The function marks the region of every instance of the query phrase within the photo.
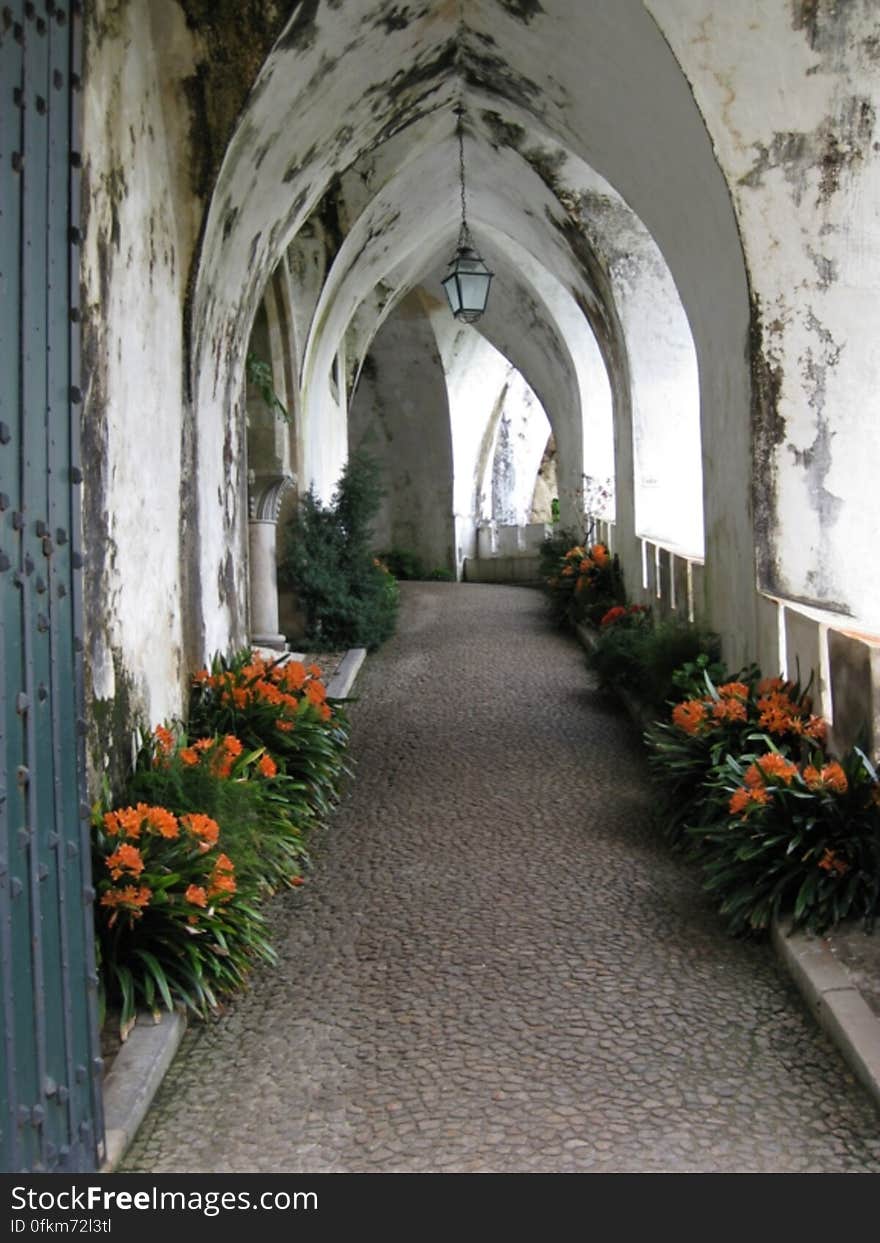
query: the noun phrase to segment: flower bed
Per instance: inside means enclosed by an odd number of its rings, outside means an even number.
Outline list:
[[[703,883],[732,934],[763,934],[782,911],[790,913],[792,926],[822,932],[856,915],[870,928],[880,906],[880,784],[872,762],[857,746],[839,758],[826,752],[826,723],[813,713],[809,689],[780,678],[764,678],[754,664],[732,675],[722,667],[716,638],[682,622],[655,621],[646,607],[625,603],[619,571],[604,573],[611,562],[603,546],[545,549],[546,588],[555,619],[576,624],[603,687],[619,693],[637,720],[655,717],[643,732],[651,772],[658,789],[657,821],[669,841],[701,867]]]
[[[348,724],[341,704],[329,701],[318,667],[291,660],[267,661],[247,649],[227,660],[220,658],[194,676],[188,728],[177,722],[158,726],[143,743],[125,791],[111,806],[95,808],[93,840],[98,943],[106,1003],[119,1009],[121,1033],[127,1034],[140,1006],[154,1010],[182,1005],[200,1017],[218,1008],[224,998],[243,986],[254,963],[275,961],[261,902],[280,888],[301,886],[308,863],[306,836],[330,812],[344,774]]]

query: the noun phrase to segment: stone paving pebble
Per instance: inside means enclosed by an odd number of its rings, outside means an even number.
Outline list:
[[[322,841],[308,885],[272,904],[281,966],[258,974],[250,990],[219,1019],[191,1029],[124,1163],[126,1172],[371,1172],[404,1171],[559,1172],[880,1172],[880,1125],[870,1101],[811,1017],[768,946],[726,937],[691,868],[669,854],[650,827],[651,796],[639,741],[627,719],[595,691],[575,641],[550,629],[539,593],[517,587],[405,583],[399,633],[366,663],[354,692],[352,753],[357,774]]]

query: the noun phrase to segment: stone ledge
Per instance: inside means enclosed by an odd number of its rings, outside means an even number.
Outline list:
[[[775,919],[770,933],[773,946],[820,1024],[836,1045],[852,1071],[868,1092],[876,1106],[880,1110],[880,1022],[868,1005],[844,968],[837,962],[824,939],[800,932],[786,934]]]
[[[149,1013],[140,1015],[128,1038],[121,1047],[104,1082],[103,1095],[105,1127],[105,1157],[100,1173],[112,1173],[122,1160],[149,1108],[165,1074],[178,1048],[187,1025],[186,1016],[181,1012],[165,1013],[157,1023]]]

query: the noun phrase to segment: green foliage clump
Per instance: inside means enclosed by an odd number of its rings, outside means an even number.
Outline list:
[[[380,554],[379,560],[398,581],[455,581],[455,575],[445,567],[436,567],[428,570],[422,558],[412,551],[393,547],[389,552]]]
[[[633,694],[652,715],[662,715],[666,704],[676,693],[675,673],[682,665],[704,658],[708,661],[717,660],[720,650],[718,637],[681,620],[654,620],[649,610],[641,606],[618,606],[606,612],[604,624],[600,623],[595,639],[595,645],[587,659],[606,689],[623,689]]]
[[[391,574],[398,580],[422,580],[426,578],[426,569],[423,560],[414,552],[398,548],[392,548],[391,550],[380,555],[380,559],[385,565]]]
[[[350,457],[328,508],[322,505],[312,490],[303,498],[286,531],[286,545],[279,569],[281,581],[295,592],[306,617],[306,641],[310,644],[334,647],[361,646],[374,650],[393,633],[399,602],[396,579],[371,552],[371,527],[383,495],[375,461],[361,452]]]

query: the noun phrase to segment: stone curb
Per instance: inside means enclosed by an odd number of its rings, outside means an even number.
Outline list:
[[[103,1094],[105,1125],[105,1157],[99,1172],[103,1174],[113,1173],[117,1169],[143,1120],[176,1053],[187,1026],[186,1016],[181,1012],[165,1013],[157,1023],[149,1013],[140,1015],[128,1038],[121,1047],[105,1080]],[[327,687],[329,697],[342,700],[348,696],[366,656],[366,648],[355,648],[348,651]]]
[[[105,1159],[100,1169],[100,1173],[112,1173],[120,1164],[140,1125],[178,1048],[187,1025],[185,1014],[177,1011],[164,1014],[158,1023],[148,1014],[141,1015],[116,1057],[104,1083],[103,1096],[105,1123]]]
[[[774,920],[771,930],[771,939],[774,947],[815,1017],[834,1042],[852,1071],[868,1092],[876,1106],[880,1110],[880,1021],[867,1004],[844,967],[835,959],[825,939],[800,932],[784,933],[778,920]]]
[[[367,651],[361,647],[348,650],[338,669],[329,682],[327,688],[328,698],[343,699],[347,697],[366,657]]]

